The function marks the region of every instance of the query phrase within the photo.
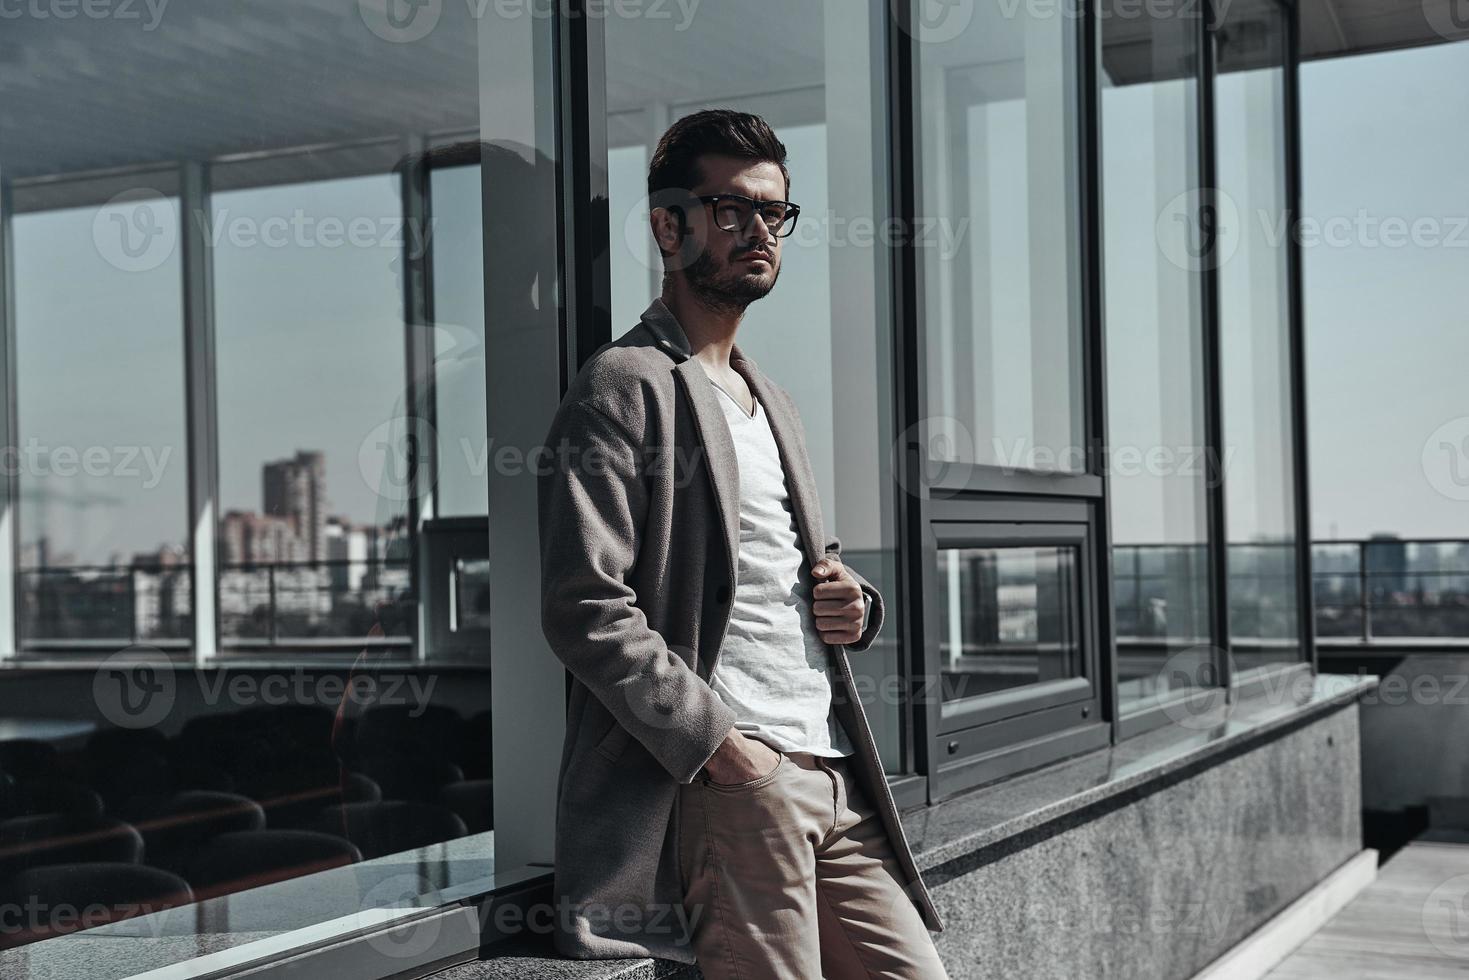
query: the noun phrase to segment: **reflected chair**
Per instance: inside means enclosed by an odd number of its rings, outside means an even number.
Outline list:
[[[372,803],[351,803],[325,809],[313,826],[318,831],[343,836],[359,848],[364,856],[369,859],[422,847],[467,835],[468,831],[464,821],[448,807],[427,803],[391,800]]]
[[[192,903],[195,897],[187,883],[178,876],[156,868],[126,863],[78,863],[38,867],[20,872],[0,886],[0,898],[5,907],[22,912],[14,918],[18,928],[0,930],[0,949],[10,948],[43,939]]]
[[[199,847],[212,838],[231,832],[263,830],[266,825],[266,815],[259,803],[239,794],[205,791],[184,791],[160,802],[138,821],[137,826],[144,839],[146,860],[151,865],[180,874],[184,873]]]
[[[195,852],[185,876],[200,898],[222,895],[356,863],[362,859],[361,851],[340,836],[303,830],[267,830],[225,833],[206,841]]]
[[[493,829],[493,782],[489,779],[472,779],[441,787],[439,802],[459,815],[471,834],[485,832]]]
[[[404,753],[385,753],[366,756],[361,761],[360,771],[380,786],[384,799],[435,803],[443,787],[462,781],[465,775],[457,765],[443,758],[430,755],[415,756]]]
[[[84,756],[87,784],[102,796],[108,813],[129,818],[147,810],[158,801],[172,794],[174,787],[171,768],[165,756],[147,743],[141,741],[135,744],[136,751],[124,750],[120,742],[103,743],[107,747],[96,755],[89,753]]]
[[[141,863],[144,847],[142,837],[132,825],[109,817],[74,815],[44,815],[13,818],[0,823],[0,879],[30,868],[46,865],[82,863]]]
[[[452,748],[450,758],[460,766],[467,779],[474,780],[492,778],[492,748],[493,726],[491,711],[482,711],[470,717],[464,724],[460,741]]]
[[[17,780],[54,775],[60,760],[59,754],[52,744],[32,739],[0,740],[0,769]]]
[[[54,814],[61,815],[101,816],[104,812],[104,803],[100,795],[90,788],[68,779],[50,778],[34,778],[21,783],[14,791],[12,804],[15,816]]]

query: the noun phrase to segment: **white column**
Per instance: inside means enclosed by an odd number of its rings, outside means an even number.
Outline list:
[[[205,667],[217,654],[217,557],[218,480],[215,341],[213,293],[213,255],[207,232],[212,223],[208,166],[202,163],[190,162],[180,165],[180,214],[183,270],[185,378],[192,577],[193,653],[196,666]]]
[[[0,174],[0,447],[13,452],[19,447],[16,423],[16,368],[13,240],[11,223],[12,201],[8,182]],[[0,661],[13,658],[19,653],[15,607],[17,588],[18,529],[15,518],[15,504],[18,499],[18,474],[14,458],[4,458],[5,467],[0,473]]]
[[[549,865],[552,861],[556,782],[565,726],[565,670],[549,648],[540,628],[540,562],[535,474],[527,463],[499,465],[497,451],[506,446],[529,452],[543,442],[561,395],[560,327],[555,290],[557,213],[552,168],[554,147],[550,33],[556,22],[539,17],[496,17],[490,9],[479,21],[481,138],[495,148],[482,167],[485,305],[491,644],[495,852],[495,868],[506,872],[533,862]],[[538,223],[549,233],[538,241],[522,232]],[[523,271],[529,259],[537,266],[536,283],[526,282]],[[516,150],[524,164],[507,163],[500,152]]]

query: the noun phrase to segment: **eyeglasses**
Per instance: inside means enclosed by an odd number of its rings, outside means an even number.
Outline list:
[[[758,212],[772,237],[787,237],[793,232],[800,210],[798,205],[785,201],[758,201],[741,195],[731,194],[699,195],[698,200],[713,207],[716,226],[724,231],[748,233],[752,227],[753,217]]]

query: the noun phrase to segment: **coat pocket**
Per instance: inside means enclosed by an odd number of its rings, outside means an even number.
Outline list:
[[[594,751],[610,761],[615,762],[619,760],[631,736],[627,729],[614,719],[609,729],[601,738],[594,747]]]

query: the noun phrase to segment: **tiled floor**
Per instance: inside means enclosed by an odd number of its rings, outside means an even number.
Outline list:
[[[1419,840],[1399,851],[1380,870],[1376,881],[1271,973],[1266,980],[1462,980],[1469,977],[1469,845]]]

